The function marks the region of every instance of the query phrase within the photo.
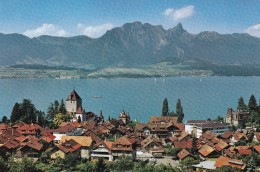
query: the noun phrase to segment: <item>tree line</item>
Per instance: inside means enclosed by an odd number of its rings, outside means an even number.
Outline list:
[[[18,122],[23,122],[28,124],[32,123],[36,123],[42,127],[49,126],[50,128],[54,128],[59,126],[62,122],[66,122],[71,120],[69,119],[71,119],[69,114],[67,114],[65,106],[63,99],[62,98],[60,102],[56,100],[48,106],[47,114],[41,111],[36,109],[35,105],[33,104],[31,100],[27,99],[23,99],[21,103],[16,102],[13,108],[10,117],[10,121],[5,115],[2,119],[2,123],[9,123],[9,121],[11,125],[13,125]]]
[[[181,101],[180,99],[177,100],[176,107],[176,112],[172,111],[169,110],[169,107],[167,98],[164,98],[162,108],[162,116],[169,116],[178,117],[178,122],[181,123],[183,122],[184,115],[182,106]]]

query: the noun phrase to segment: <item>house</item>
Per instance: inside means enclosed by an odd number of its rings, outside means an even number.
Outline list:
[[[113,144],[113,142],[106,141],[102,142],[104,141],[100,142],[94,145],[92,150],[91,153],[91,157],[92,159],[101,158],[107,159],[108,161],[112,161],[113,159],[113,157],[111,151]]]
[[[78,108],[82,107],[82,100],[81,98],[75,90],[73,90],[68,96],[66,100],[66,111],[71,114],[75,114],[78,109]]]
[[[178,117],[164,116],[151,116],[150,119],[149,123],[154,124],[165,124],[170,122],[174,124],[177,123],[178,119]]]
[[[86,121],[86,114],[84,109],[80,106],[76,111],[75,114],[74,121],[78,121],[79,117],[81,121],[81,122]]]
[[[204,144],[206,145],[204,145],[200,148],[198,152],[205,158],[211,157],[215,157],[219,155],[217,154],[216,150],[212,147],[211,146]]]
[[[215,145],[215,149],[219,152],[223,153],[224,149],[226,149],[229,145],[224,141],[222,140],[218,140],[220,141]]]
[[[112,155],[114,158],[118,158],[120,156],[129,156],[133,158],[135,158],[135,139],[133,138],[129,138],[125,136],[123,136],[121,137],[116,140],[115,141],[112,146]]]
[[[230,143],[230,141],[233,135],[233,132],[229,131],[224,132],[221,136],[220,134],[220,137],[221,139],[228,143]]]
[[[20,143],[20,147],[18,148],[16,153],[15,156],[15,157],[19,158],[26,157],[24,156],[35,158],[35,157],[39,157],[40,154],[43,147],[43,144],[42,144],[37,141],[39,141],[38,139],[31,136],[28,137],[27,137]]]
[[[251,148],[248,146],[238,146],[234,149],[237,150],[237,153],[243,156],[247,156],[251,154],[252,152]]]
[[[225,120],[226,123],[236,126],[243,124],[245,124],[245,123],[247,120],[249,116],[249,112],[245,111],[237,110],[239,111],[233,111],[233,109],[232,108],[228,108]]]
[[[194,134],[198,139],[204,132],[209,131],[216,133],[218,135],[220,135],[229,130],[228,126],[225,124],[221,122],[217,121],[198,120],[197,120],[190,120],[192,121],[187,121],[185,124],[185,130],[187,133]]]
[[[193,155],[185,149],[182,149],[177,155],[177,157],[181,160],[182,160],[188,157],[192,157],[193,159]]]
[[[54,142],[57,143],[59,143],[63,135],[64,136],[68,136],[75,135],[74,133],[76,132],[77,128],[69,124],[66,125],[58,128],[53,131],[53,135],[55,136]]]
[[[233,159],[223,156],[220,156],[217,160],[215,164],[215,167],[218,168],[224,166],[228,166],[239,169],[240,170],[245,170],[246,166],[246,164],[244,164],[241,160]]]
[[[61,141],[59,142],[64,143],[68,140],[72,140],[71,139],[75,141],[79,144],[81,145],[80,152],[80,157],[83,158],[89,159],[90,157],[90,152],[92,148],[93,139],[92,141],[91,137],[87,136],[62,136]]]
[[[174,141],[173,144],[174,148],[175,148],[190,149],[192,146],[192,140],[185,140],[187,141],[183,140],[185,141]]]
[[[58,157],[63,158],[61,159],[65,158],[66,155],[73,153],[74,156],[79,157],[80,157],[80,151],[81,145],[77,143],[77,142],[72,139],[69,140],[64,142],[60,144],[56,145],[56,150],[55,152],[51,154],[51,159],[56,159]]]
[[[141,146],[142,150],[147,151],[145,152],[149,152],[151,150],[149,149],[160,147],[162,146],[162,142],[159,140],[158,136],[154,135],[151,135],[149,136],[145,139],[141,141]]]
[[[241,132],[237,132],[232,134],[234,135],[231,137],[230,143],[231,145],[235,144],[235,143],[243,140],[248,141],[248,139],[245,133]]]

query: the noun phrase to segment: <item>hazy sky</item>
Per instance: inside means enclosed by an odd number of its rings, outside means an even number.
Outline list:
[[[197,33],[203,31],[216,31],[220,33],[242,33],[246,32],[252,35],[260,37],[260,0],[197,0],[192,1],[182,0],[90,0],[2,0],[0,3],[0,33],[21,33],[30,37],[35,37],[41,35],[70,36],[79,35],[87,35],[91,37],[99,37],[111,28],[121,26],[125,23],[140,21],[143,23],[150,23],[154,25],[161,25],[166,29],[173,27],[179,23],[182,23],[185,29],[191,33]]]

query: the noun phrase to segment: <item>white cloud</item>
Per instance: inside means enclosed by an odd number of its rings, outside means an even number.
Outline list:
[[[52,24],[44,23],[43,25],[35,29],[27,30],[23,33],[25,35],[32,38],[33,37],[37,37],[43,35],[60,36],[67,36],[68,34],[65,30],[57,28],[54,24]]]
[[[80,33],[88,36],[93,38],[97,38],[103,35],[106,31],[111,29],[115,27],[114,26],[112,23],[107,23],[99,25],[93,26],[87,26],[80,23],[77,26],[78,30],[79,28]]]
[[[251,35],[252,36],[259,37],[260,39],[260,24],[256,24],[256,25],[251,26],[246,29],[245,32]]]
[[[191,5],[189,6],[188,6],[178,9],[169,8],[164,11],[163,15],[171,18],[175,21],[187,18],[193,16],[194,12],[194,7],[195,6]]]

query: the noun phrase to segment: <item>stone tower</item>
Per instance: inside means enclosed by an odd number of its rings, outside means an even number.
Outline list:
[[[73,90],[69,95],[66,100],[66,111],[71,114],[75,114],[79,107],[82,107],[82,100],[80,96],[79,96],[75,90]]]

